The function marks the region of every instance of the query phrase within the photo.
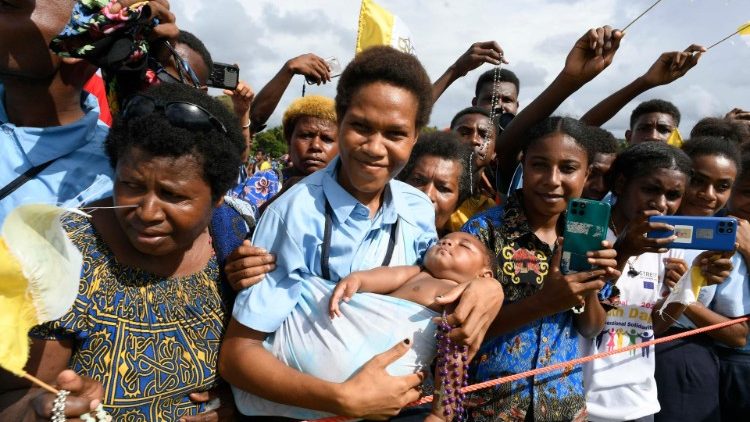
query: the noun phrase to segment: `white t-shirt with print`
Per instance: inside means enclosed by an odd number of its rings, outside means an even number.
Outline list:
[[[631,420],[657,413],[660,409],[654,376],[654,346],[599,358],[584,365],[584,382],[589,420],[595,422],[605,422]],[[664,274],[664,257],[681,257],[683,251],[675,250],[664,254],[646,253],[629,259],[616,285],[620,291],[620,308],[608,311],[603,331],[593,340],[583,339],[582,353],[587,355],[614,350],[652,340],[654,336],[651,312],[660,297]],[[614,243],[615,235],[609,229],[607,239]],[[637,271],[638,275],[628,274],[631,266]]]

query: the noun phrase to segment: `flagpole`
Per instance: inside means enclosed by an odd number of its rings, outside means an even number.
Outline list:
[[[624,32],[632,25],[648,12],[653,8],[659,3],[663,0],[658,0],[648,8],[638,16],[620,31]]]
[[[707,48],[706,50],[709,50],[719,44],[725,41],[733,36],[750,27],[750,23],[740,27],[739,29],[731,34],[720,40],[708,47]]]

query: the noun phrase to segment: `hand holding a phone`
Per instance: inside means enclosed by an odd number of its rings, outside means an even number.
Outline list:
[[[251,86],[245,82],[240,80],[234,90],[224,90],[223,93],[231,98],[235,115],[240,119],[240,122],[243,126],[249,122],[249,113],[252,102],[255,96],[255,93]]]
[[[305,76],[307,81],[318,85],[328,83],[331,79],[331,70],[324,59],[312,53],[308,53],[294,58],[286,62],[285,67],[290,74],[294,75],[296,74]]]
[[[588,257],[589,262],[599,268],[565,275],[560,271],[560,264],[562,256],[562,246],[563,238],[559,237],[557,243],[554,254],[550,263],[550,271],[545,279],[543,287],[540,292],[543,305],[549,310],[550,314],[562,312],[584,304],[588,294],[600,290],[604,285],[605,279],[618,278],[620,273],[616,268],[617,264],[617,253],[607,241],[603,242],[601,250],[589,252]]]
[[[615,243],[615,249],[617,249],[620,261],[623,265],[628,258],[633,256],[637,256],[647,252],[659,253],[663,253],[668,250],[665,246],[677,239],[677,235],[673,235],[662,238],[649,238],[645,235],[650,231],[674,231],[674,227],[668,224],[648,221],[649,217],[661,214],[655,210],[646,210],[639,217],[627,224],[618,237]]]
[[[119,0],[109,6],[109,12],[115,14],[134,5],[138,5],[143,3],[150,8],[151,14],[150,18],[158,20],[159,24],[153,28],[149,38],[154,39],[166,38],[171,41],[175,41],[179,34],[179,29],[175,23],[176,19],[174,14],[170,10],[169,0],[148,0],[144,2],[143,0]]]

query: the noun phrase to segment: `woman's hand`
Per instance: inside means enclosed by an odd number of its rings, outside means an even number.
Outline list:
[[[250,85],[240,79],[237,86],[234,90],[224,90],[223,93],[231,98],[233,106],[233,111],[238,118],[240,123],[243,127],[249,123],[250,108],[255,95],[255,93]]]
[[[675,286],[682,276],[687,272],[688,266],[686,262],[682,259],[678,258],[664,258],[665,270],[664,283],[671,289]]]
[[[361,286],[361,280],[355,276],[349,275],[337,283],[337,284],[331,296],[329,303],[329,314],[332,319],[336,316],[343,317],[339,307],[339,304],[341,300],[348,302],[354,294],[358,291]]]
[[[384,420],[399,413],[402,408],[419,398],[421,394],[421,387],[424,377],[422,372],[405,376],[395,377],[388,374],[385,368],[405,354],[409,349],[410,340],[406,339],[390,349],[374,357],[369,361],[352,377],[341,385],[344,396],[341,400],[344,404],[343,415],[374,420]]]
[[[475,279],[457,286],[435,300],[437,304],[445,306],[458,300],[456,307],[447,317],[447,323],[453,327],[449,335],[452,340],[461,344],[469,345],[469,359],[475,355],[482,343],[485,335],[491,323],[495,320],[504,300],[504,295],[501,284],[494,278],[483,277]]]
[[[70,392],[65,401],[65,409],[64,413],[68,420],[73,421],[69,418],[77,418],[96,409],[103,399],[104,393],[102,384],[88,377],[84,377],[77,374],[73,371],[68,369],[63,371],[57,376],[56,385],[59,390],[66,390]],[[53,403],[57,396],[54,394],[46,392],[39,394],[32,402],[32,408],[37,417],[48,421],[52,416]]]
[[[622,264],[631,256],[637,256],[647,252],[660,253],[669,251],[664,247],[678,238],[675,234],[662,238],[650,238],[645,235],[651,231],[674,231],[674,227],[665,223],[652,223],[647,220],[652,216],[661,215],[657,210],[647,210],[639,217],[627,224],[623,230],[623,232],[618,234],[618,238],[615,245]]]
[[[199,414],[192,416],[186,416],[180,419],[180,422],[210,422],[233,421],[235,417],[233,396],[228,386],[225,386],[207,391],[190,393],[189,397],[193,403],[206,403],[206,410]]]
[[[624,34],[619,30],[614,30],[609,26],[597,28],[593,28],[577,40],[573,48],[568,55],[565,64],[562,74],[566,77],[582,85],[586,83],[595,77],[605,69],[612,61],[616,52],[620,45],[620,41]]]
[[[153,39],[166,38],[171,41],[175,41],[180,33],[176,23],[175,15],[170,10],[169,0],[148,0],[146,2],[151,11],[151,19],[158,19],[159,23],[152,29],[151,36]],[[119,0],[110,6],[110,13],[119,13],[121,10],[143,2],[143,0]]]
[[[705,277],[707,285],[720,284],[729,276],[733,268],[731,258],[735,252],[731,251],[718,252],[716,251],[704,251],[695,258],[693,262],[693,267],[699,267],[701,270],[701,274]]]
[[[604,249],[587,253],[589,262],[599,268],[567,275],[563,275],[560,270],[563,237],[557,239],[557,246],[551,261],[550,270],[539,293],[539,298],[543,306],[549,311],[545,312],[550,315],[565,311],[585,303],[585,297],[588,292],[600,290],[604,285],[604,280],[619,277],[619,271],[615,268],[617,264],[616,259],[617,253],[606,241],[602,242]]]
[[[249,240],[245,240],[239,247],[228,256],[225,266],[225,273],[230,284],[235,291],[238,291],[251,286],[261,281],[267,273],[272,271],[276,268],[274,256],[264,249],[252,246]]]
[[[285,65],[285,67],[289,73],[303,75],[309,81],[318,85],[322,83],[324,84],[331,81],[331,78],[330,74],[331,70],[325,60],[314,54],[308,53],[289,60]]]

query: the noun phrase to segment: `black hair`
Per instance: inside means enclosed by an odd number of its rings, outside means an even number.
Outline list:
[[[531,127],[526,133],[525,138],[527,141],[523,148],[524,155],[540,139],[554,133],[562,133],[569,136],[574,139],[577,145],[583,149],[587,156],[586,166],[591,163],[596,152],[591,139],[591,133],[588,127],[583,123],[578,120],[569,117],[553,116],[547,118]]]
[[[722,156],[733,162],[739,174],[741,169],[742,161],[740,150],[735,142],[721,137],[698,137],[687,140],[681,149],[691,158],[702,156]]]
[[[635,108],[631,114],[630,121],[630,129],[632,130],[637,119],[643,115],[651,113],[663,113],[672,116],[675,121],[676,126],[679,126],[681,115],[677,107],[670,102],[659,99],[653,99],[641,103]]]
[[[341,122],[350,104],[352,98],[359,89],[366,85],[377,82],[381,82],[405,89],[413,94],[417,100],[416,130],[419,130],[426,126],[429,120],[433,105],[432,86],[429,76],[422,65],[416,57],[410,54],[401,52],[389,46],[375,46],[367,49],[356,56],[346,67],[340,77],[337,87],[337,93],[335,99],[338,121]]]
[[[645,175],[650,174],[659,169],[675,170],[685,174],[689,180],[692,175],[692,161],[684,151],[662,142],[642,142],[628,147],[617,156],[606,176],[607,185],[613,188],[618,177],[623,176],[626,183]]]
[[[592,144],[595,151],[595,153],[604,154],[615,154],[618,152],[619,148],[618,142],[612,133],[604,129],[597,126],[587,126]]]
[[[735,187],[739,181],[750,177],[750,151],[744,150],[741,155],[741,159],[740,168],[738,168],[738,175],[735,182]]]
[[[143,116],[127,118],[121,113],[116,117],[105,142],[105,149],[113,168],[116,168],[119,158],[133,148],[137,148],[152,156],[159,157],[180,157],[188,155],[195,157],[202,166],[204,179],[211,188],[212,201],[216,202],[236,183],[242,152],[245,147],[244,139],[236,118],[229,110],[218,101],[199,90],[184,84],[168,84],[164,83],[151,87],[139,95],[143,95],[165,102],[185,102],[200,106],[222,123],[228,132],[226,133],[215,127],[207,131],[191,130],[173,125],[169,121],[163,111],[157,111]]]
[[[408,179],[416,165],[423,156],[431,156],[450,161],[455,161],[460,164],[461,172],[458,183],[459,196],[458,205],[461,205],[472,193],[472,163],[471,156],[472,152],[472,148],[462,142],[459,136],[453,132],[435,131],[434,132],[424,133],[420,135],[413,149],[408,162],[398,176],[399,180],[404,181]]]
[[[209,74],[213,71],[213,62],[210,54],[203,42],[199,39],[193,34],[189,32],[184,30],[180,30],[177,40],[177,43],[185,44],[189,48],[194,51],[201,57],[205,64],[208,70]]]
[[[455,124],[459,119],[465,115],[470,114],[479,114],[484,116],[488,118],[490,117],[490,112],[480,107],[473,106],[465,108],[457,113],[452,119],[450,123],[450,129],[454,129]]]
[[[520,93],[520,81],[516,74],[509,69],[503,68],[498,72],[497,82],[507,82],[511,83],[515,86],[518,93]],[[495,69],[491,69],[481,74],[478,79],[475,88],[475,97],[479,97],[479,94],[482,88],[485,84],[492,84],[495,80]]]
[[[746,135],[742,129],[744,129],[744,124],[722,118],[707,117],[702,119],[695,124],[690,133],[690,138],[701,137],[719,137],[724,138],[739,144],[746,140]]]

